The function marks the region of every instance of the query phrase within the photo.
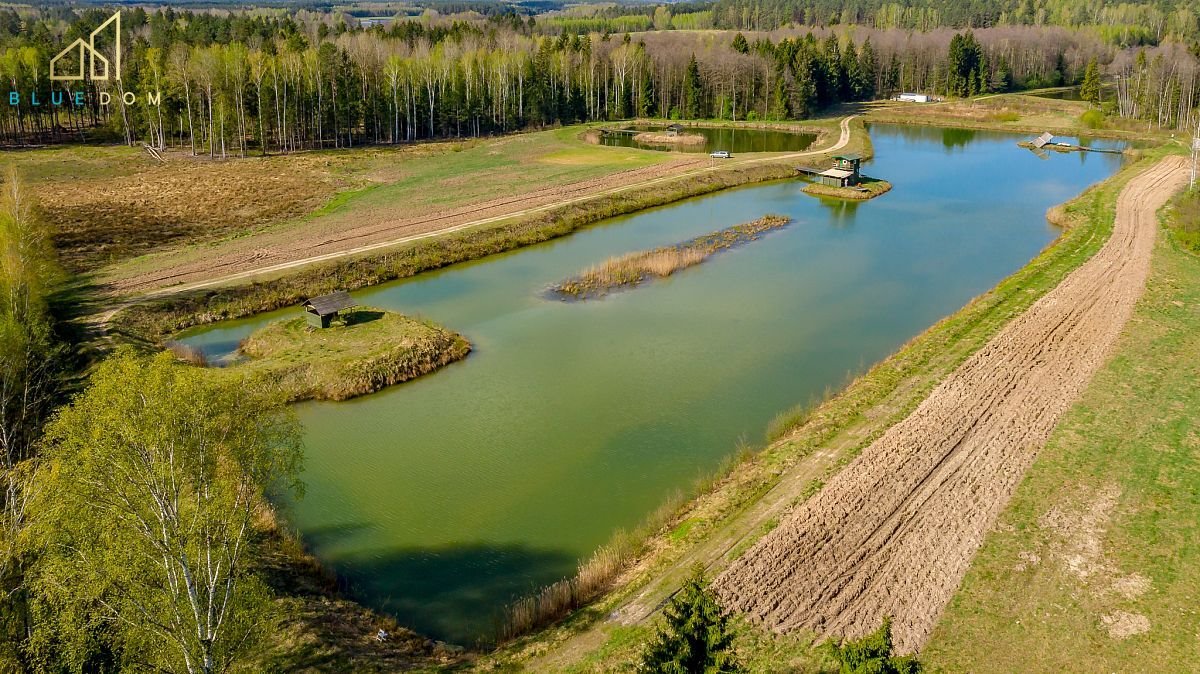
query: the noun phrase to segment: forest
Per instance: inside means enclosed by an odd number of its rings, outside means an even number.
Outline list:
[[[660,6],[646,19],[673,29],[624,33],[563,31],[559,15],[524,17],[517,14],[426,16],[365,27],[348,15],[302,11],[216,12],[136,9],[123,11],[122,79],[108,82],[50,82],[47,64],[66,42],[88,34],[112,14],[106,9],[0,9],[0,73],[8,85],[8,105],[0,107],[0,143],[12,145],[95,140],[183,148],[193,153],[224,156],[484,135],[574,122],[650,117],[762,120],[803,119],[830,105],[890,96],[903,90],[958,96],[1078,83],[1091,61],[1120,85],[1120,100],[1108,101],[1110,114],[1147,120],[1161,128],[1190,125],[1196,104],[1196,59],[1182,43],[1168,40],[1154,47],[1120,47],[1094,31],[1048,26],[1001,26],[968,30],[941,28],[918,32],[896,27],[845,26],[803,27],[767,32],[674,30],[674,17],[706,13],[691,6],[677,16]]]

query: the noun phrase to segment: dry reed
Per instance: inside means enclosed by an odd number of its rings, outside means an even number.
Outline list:
[[[701,263],[717,252],[757,239],[759,234],[787,225],[791,220],[785,216],[769,215],[754,221],[734,226],[675,245],[646,251],[639,251],[612,258],[552,287],[551,293],[576,299],[588,299],[602,296],[615,289],[636,286],[649,279],[666,277],[678,271]]]

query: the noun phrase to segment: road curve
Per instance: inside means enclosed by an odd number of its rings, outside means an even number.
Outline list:
[[[514,210],[494,216],[479,218],[415,235],[409,235],[348,248],[333,252],[253,268],[192,282],[151,289],[143,294],[142,298],[157,297],[186,292],[243,280],[266,274],[272,274],[316,263],[353,256],[381,249],[418,241],[513,218],[537,213],[602,196],[610,195],[711,172],[732,166],[746,166],[818,155],[839,150],[847,145],[851,139],[850,125],[853,115],[841,120],[839,139],[832,146],[815,150],[752,159],[722,162],[718,165],[631,183],[616,188],[595,191],[531,208]],[[158,281],[169,284],[174,278],[168,274]]]
[[[907,418],[895,425],[720,575],[714,584],[725,605],[776,631],[811,630],[822,635],[858,637],[876,628],[885,614],[893,617],[896,645],[903,652],[919,651],[959,584],[981,543],[1058,421],[1107,358],[1146,284],[1157,227],[1156,211],[1188,179],[1183,158],[1166,158],[1131,180],[1119,195],[1113,233],[1102,249],[1006,327],[948,377]]]

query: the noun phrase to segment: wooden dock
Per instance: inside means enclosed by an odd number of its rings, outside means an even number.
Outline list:
[[[1040,151],[1052,151],[1065,153],[1070,152],[1092,152],[1114,154],[1123,154],[1123,150],[1118,150],[1103,148],[1095,148],[1072,144],[1064,144],[1052,142],[1054,137],[1047,132],[1030,141],[1022,141],[1018,142],[1018,146],[1028,149],[1037,153]]]

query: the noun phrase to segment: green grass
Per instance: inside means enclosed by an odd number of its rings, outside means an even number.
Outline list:
[[[466,356],[470,349],[469,343],[461,336],[430,322],[417,320],[394,312],[361,308],[349,312],[327,329],[315,329],[308,326],[305,317],[300,316],[271,323],[253,334],[242,344],[242,351],[250,358],[242,363],[217,371],[238,374],[246,372],[266,375],[279,382],[292,401],[308,399],[341,400],[374,392],[388,386],[415,378]]]
[[[1200,617],[1200,533],[1200,351],[1200,260],[1167,236],[1159,236],[1147,289],[1122,335],[1114,355],[1059,424],[978,555],[925,652],[925,660],[937,671],[1009,672],[1018,671],[1169,672],[1195,671]],[[1150,631],[1119,640],[1111,637],[1103,618],[1122,612],[1147,618]],[[1134,573],[1149,581],[1142,593],[1114,591],[1114,585],[1140,583]],[[1070,570],[1071,557],[1093,571],[1086,577]]]
[[[1172,205],[1173,212],[1169,222],[1171,234],[1182,247],[1191,252],[1200,254],[1200,189],[1194,188],[1176,197]]]

